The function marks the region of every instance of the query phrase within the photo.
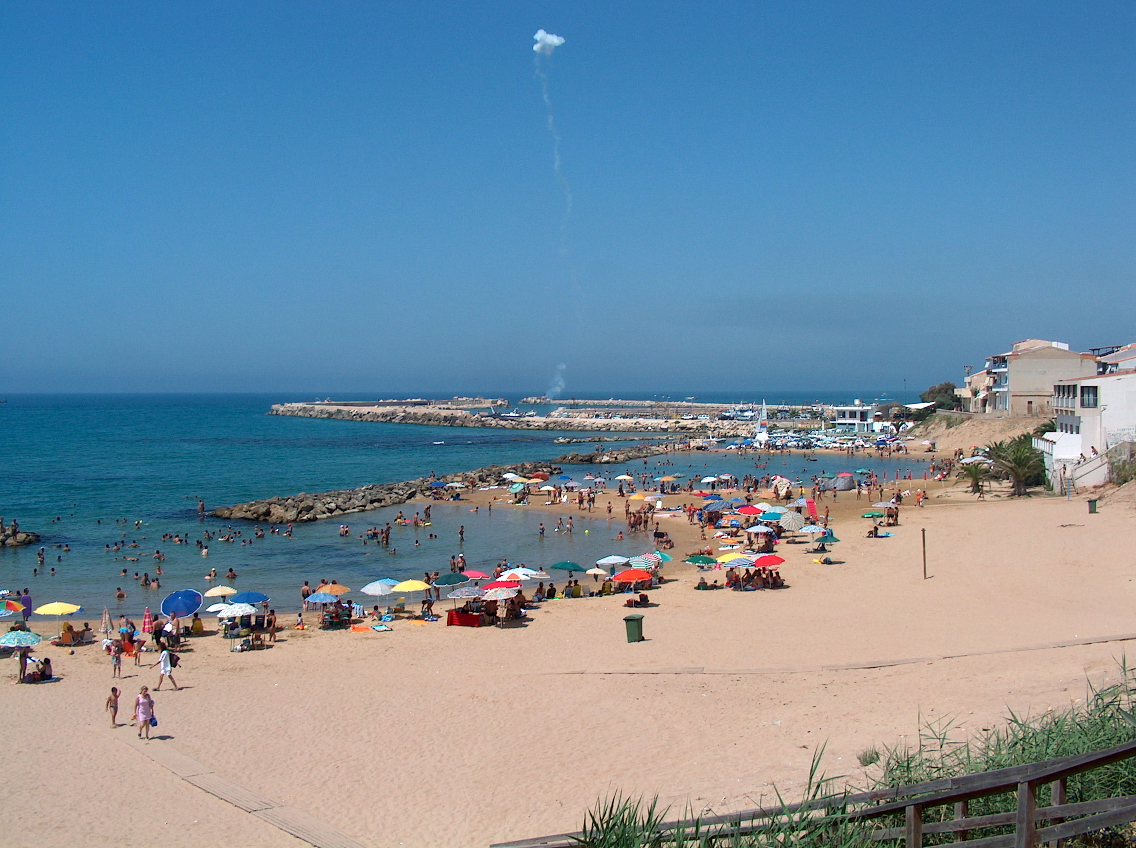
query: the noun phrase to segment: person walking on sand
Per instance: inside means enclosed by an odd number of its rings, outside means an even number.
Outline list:
[[[177,663],[175,656],[170,650],[168,646],[163,646],[158,661],[151,665],[150,668],[160,665],[160,675],[158,684],[155,691],[160,691],[162,684],[167,677],[177,692],[180,688],[171,674]]]
[[[107,699],[106,704],[106,710],[111,714],[111,728],[117,728],[117,713],[119,705],[119,691],[117,687],[111,687],[110,694]]]
[[[151,722],[154,717],[154,703],[147,686],[142,686],[136,699],[135,708],[135,718],[137,722],[139,739],[143,736],[143,729],[145,732],[145,737],[148,741],[150,737]]]
[[[113,641],[110,649],[110,653],[112,668],[112,678],[121,678],[122,657],[124,652],[123,644],[121,638]]]

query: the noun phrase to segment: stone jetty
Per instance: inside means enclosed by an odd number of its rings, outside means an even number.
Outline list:
[[[15,547],[38,544],[42,541],[40,535],[33,532],[22,531],[9,526],[5,526],[0,521],[0,547]]]
[[[656,443],[609,451],[599,451],[586,454],[572,453],[551,461],[488,466],[471,471],[392,483],[376,484],[353,489],[314,494],[301,493],[297,495],[264,499],[215,509],[212,515],[225,520],[239,519],[276,524],[305,522],[328,518],[336,518],[363,511],[402,504],[417,497],[429,497],[440,488],[436,483],[460,483],[469,488],[500,484],[505,473],[512,473],[529,478],[538,471],[559,475],[561,462],[615,464],[666,452],[675,447],[674,443]]]

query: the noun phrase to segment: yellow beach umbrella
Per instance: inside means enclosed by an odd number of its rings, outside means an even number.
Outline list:
[[[225,586],[218,586],[210,589],[204,593],[204,597],[226,597],[237,593],[237,590],[231,587]]]
[[[646,495],[642,493],[636,493],[629,496],[629,500],[642,500],[646,499]]]
[[[745,555],[737,552],[733,552],[717,557],[716,561],[720,563],[726,563],[735,559],[742,558],[746,558]]]
[[[399,583],[392,587],[392,591],[404,592],[423,591],[430,589],[430,585],[420,580],[410,579]]]
[[[679,478],[670,475],[666,475],[659,478],[662,482],[670,482],[674,481]]]
[[[79,605],[62,602],[53,602],[44,605],[34,610],[35,614],[40,615],[45,615],[58,616],[70,614],[82,610]]]
[[[318,591],[325,592],[338,596],[351,591],[351,588],[338,584],[329,584],[318,588]]]

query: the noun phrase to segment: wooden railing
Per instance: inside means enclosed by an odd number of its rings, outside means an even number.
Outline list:
[[[1042,843],[1058,844],[1062,840],[1136,820],[1136,796],[1115,797],[1069,804],[1066,798],[1069,777],[1136,756],[1136,740],[1100,751],[923,783],[859,793],[833,795],[778,807],[753,809],[731,814],[663,823],[658,829],[662,833],[697,827],[702,834],[743,835],[768,829],[770,820],[792,815],[839,816],[856,822],[902,814],[904,826],[875,830],[870,836],[880,842],[904,840],[906,848],[921,848],[925,834],[954,834],[953,848],[1034,848]],[[570,833],[496,844],[490,848],[575,848],[584,834]],[[1017,792],[1015,811],[972,817],[969,813],[970,802],[981,797]],[[954,818],[948,821],[924,823],[926,809],[952,805]],[[968,838],[971,831],[1012,826],[1014,832],[972,839]],[[1051,785],[1051,805],[1037,807],[1038,788]]]

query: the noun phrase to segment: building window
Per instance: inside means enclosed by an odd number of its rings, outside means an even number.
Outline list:
[[[1096,408],[1098,405],[1098,387],[1094,386],[1082,386],[1080,392],[1081,408]]]

